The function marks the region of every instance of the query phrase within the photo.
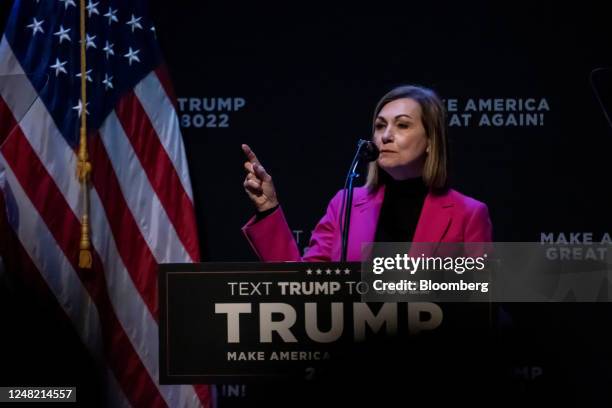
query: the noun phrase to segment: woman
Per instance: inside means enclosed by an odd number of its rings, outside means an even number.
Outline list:
[[[375,108],[373,126],[373,140],[380,151],[378,160],[370,164],[366,185],[354,190],[347,260],[361,261],[361,244],[372,242],[491,242],[492,229],[486,205],[448,188],[448,150],[446,134],[446,117],[443,104],[434,91],[423,87],[407,85],[395,88],[382,97]],[[278,201],[272,179],[247,145],[242,145],[248,161],[244,164],[247,174],[244,183],[245,191],[254,203],[258,212],[243,228],[245,235],[262,261],[339,261],[341,253],[341,237],[342,191],[338,192],[328,206],[327,211],[314,230],[307,252],[301,257]]]

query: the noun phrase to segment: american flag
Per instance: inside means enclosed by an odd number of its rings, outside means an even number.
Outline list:
[[[153,23],[147,15],[146,1],[88,0],[86,7],[86,65],[87,104],[81,102],[79,0],[16,0],[0,45],[0,184],[7,217],[25,257],[24,269],[46,287],[105,372],[110,406],[182,407],[211,406],[214,399],[209,386],[165,386],[159,384],[157,264],[169,262],[198,262],[199,252],[191,184],[171,88],[162,63]],[[90,196],[90,216],[93,263],[92,269],[79,269],[80,218],[84,207],[82,188],[75,175],[80,115],[87,115],[89,156],[93,167]]]

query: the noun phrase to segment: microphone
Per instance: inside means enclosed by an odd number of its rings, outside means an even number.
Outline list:
[[[379,155],[379,150],[375,144],[371,141],[361,140],[359,142],[359,157],[363,160],[367,162],[375,161]]]

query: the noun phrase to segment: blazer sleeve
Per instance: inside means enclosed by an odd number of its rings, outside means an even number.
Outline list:
[[[325,213],[313,231],[309,245],[303,258],[300,255],[297,245],[288,225],[281,207],[277,208],[273,213],[258,221],[255,216],[249,220],[242,230],[251,246],[260,259],[265,262],[302,261],[310,262],[321,261],[331,261],[335,242],[340,237],[339,224],[337,220],[341,199],[341,191],[330,202]]]
[[[281,207],[279,206],[276,210],[261,220],[257,221],[255,216],[250,219],[242,229],[245,236],[257,255],[262,261],[267,262],[300,261],[300,254],[291,231],[287,223]]]
[[[492,242],[492,225],[486,204],[479,202],[477,202],[465,226],[464,238],[464,242]]]
[[[303,260],[309,262],[329,262],[334,260],[334,258],[340,258],[334,256],[334,250],[340,242],[341,238],[341,230],[339,221],[342,196],[342,190],[340,190],[332,199],[328,205],[325,215],[319,221],[312,233],[308,248],[305,253]]]
[[[492,254],[492,224],[489,215],[487,206],[483,203],[477,202],[466,223],[464,233],[464,251],[466,256],[476,257],[480,257],[486,254]]]

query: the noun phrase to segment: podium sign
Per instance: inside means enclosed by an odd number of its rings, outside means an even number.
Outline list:
[[[435,303],[361,303],[362,284],[359,263],[202,263],[198,264],[161,264],[159,275],[160,335],[160,380],[161,384],[231,383],[290,378],[312,379],[329,366],[341,364],[355,352],[355,345],[369,339],[437,330],[442,321],[442,309]]]

